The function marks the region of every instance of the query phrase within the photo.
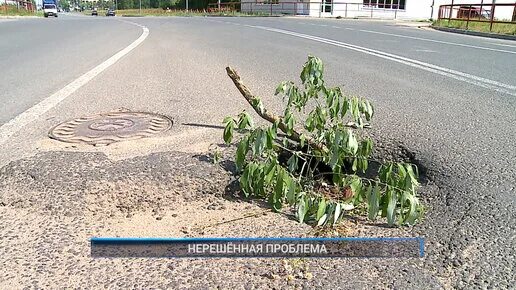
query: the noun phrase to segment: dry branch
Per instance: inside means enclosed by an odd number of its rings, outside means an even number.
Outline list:
[[[283,121],[281,117],[277,116],[272,113],[268,112],[267,109],[261,109],[257,107],[259,100],[257,97],[255,97],[241,80],[240,77],[236,71],[230,67],[226,67],[227,74],[232,80],[235,85],[242,95],[251,106],[258,115],[264,119],[272,123],[278,122],[278,128],[285,133],[287,138],[297,142],[301,142],[301,134],[293,129],[290,135],[288,134],[287,125]],[[312,147],[317,149],[321,151],[327,151],[327,147],[323,144],[317,142],[308,136],[305,135],[305,142]]]

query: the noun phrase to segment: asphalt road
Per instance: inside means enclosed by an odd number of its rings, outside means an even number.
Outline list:
[[[135,26],[116,21],[107,25],[104,23],[107,19],[92,21],[87,24],[78,17],[63,19],[37,19],[10,21],[3,23],[0,32],[0,61],[2,65],[0,77],[0,125],[13,118],[50,95],[126,46],[141,34],[141,29]]]
[[[237,69],[248,86],[273,109],[280,109],[280,100],[271,96],[276,84],[283,80],[297,80],[300,68],[310,53],[324,59],[328,84],[342,85],[349,93],[369,97],[377,107],[374,134],[383,143],[402,143],[427,170],[428,183],[425,187],[423,199],[428,209],[425,220],[415,228],[398,230],[386,229],[389,234],[415,235],[426,237],[426,257],[420,260],[336,260],[310,263],[315,275],[312,280],[299,282],[299,286],[329,288],[512,288],[516,282],[516,216],[515,212],[516,156],[516,42],[451,34],[406,26],[402,23],[389,21],[327,20],[300,18],[140,18],[124,19],[147,27],[151,33],[142,44],[55,106],[38,116],[1,147],[0,164],[4,166],[2,173],[3,218],[16,214],[16,203],[7,203],[7,192],[16,192],[16,185],[33,182],[20,172],[39,172],[52,187],[26,188],[28,204],[43,193],[68,197],[80,190],[69,183],[54,187],[64,182],[58,170],[78,175],[75,182],[83,182],[88,191],[98,178],[93,172],[90,179],[80,179],[84,166],[97,159],[99,165],[90,165],[104,172],[105,156],[112,160],[121,160],[120,168],[133,168],[132,158],[143,158],[141,171],[146,173],[161,152],[206,152],[211,143],[220,142],[221,130],[205,126],[219,125],[224,116],[241,111],[246,105],[225,75],[224,68],[229,65]],[[0,23],[0,59],[2,64],[0,89],[1,121],[6,122],[32,106],[133,41],[141,34],[141,27],[114,19],[64,16],[57,19],[33,19]],[[47,130],[62,121],[80,116],[114,110],[119,108],[162,113],[174,118],[175,126],[163,137],[126,145],[112,145],[102,148],[61,145],[46,138]],[[169,269],[176,275],[187,273],[185,264],[167,268],[164,261],[127,261],[150,276],[131,275],[124,281],[100,277],[97,286],[140,287],[172,287]],[[290,284],[274,283],[248,269],[243,271],[239,279],[217,269],[212,276],[201,264],[194,264],[204,271],[201,278],[191,277],[184,285],[202,288],[207,285],[242,288],[247,286],[288,288]],[[32,266],[19,266],[15,269],[28,271],[26,276],[7,275],[4,280],[38,284],[38,278],[56,281],[52,274],[41,276]],[[73,263],[65,259],[67,266],[63,273],[73,276],[73,283],[94,282],[85,277],[88,268],[74,269]],[[257,266],[263,261],[236,261],[230,267]],[[1,232],[15,241],[3,245],[4,249],[16,246],[16,234]],[[117,275],[125,275],[125,262],[116,261]],[[57,64],[47,67],[47,57],[39,51],[48,51]],[[21,232],[31,236],[30,227],[21,222]],[[114,172],[111,178],[117,180],[122,173]],[[4,250],[3,257],[9,257],[9,250]],[[19,253],[21,261],[28,258]],[[23,194],[18,193],[23,204]]]

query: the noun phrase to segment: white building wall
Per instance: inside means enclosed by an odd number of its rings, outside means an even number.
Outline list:
[[[327,12],[324,8],[324,0],[297,0],[279,0],[279,4],[264,4],[256,3],[256,0],[242,0],[241,8],[243,12],[257,12],[278,14],[299,15],[307,15],[315,17],[349,17],[387,19],[403,19],[412,20],[437,19],[440,5],[451,4],[452,0],[406,0],[405,5],[405,9],[401,10],[394,9],[372,8],[363,5],[363,0],[334,0],[334,4],[326,4],[332,8]],[[498,19],[511,19],[513,12],[513,7],[497,7],[494,15]],[[454,4],[480,4],[481,0],[454,0]],[[514,4],[516,0],[496,0],[496,3],[509,3]],[[484,0],[485,4],[484,10],[490,10],[491,0]]]
[[[358,17],[388,19],[398,18],[401,19],[426,19],[430,18],[431,10],[431,0],[406,0],[406,9],[402,10],[377,8],[371,8],[363,5],[363,0],[335,0],[335,3],[326,5],[320,0],[308,0],[295,2],[297,0],[279,0],[279,4],[267,4],[257,3],[256,0],[242,0],[241,9],[244,12],[256,12],[280,14],[299,15],[307,15],[315,17]],[[326,12],[323,6],[327,6],[331,12]]]
[[[405,9],[389,9],[368,7],[363,5],[363,0],[336,0],[333,6],[332,13],[319,12],[321,4],[314,3],[310,12],[310,16],[333,17],[351,17],[366,18],[389,19],[428,19],[431,17],[432,7],[432,0],[406,0]]]

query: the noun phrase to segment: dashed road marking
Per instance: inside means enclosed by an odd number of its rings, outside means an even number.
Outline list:
[[[512,51],[486,47],[457,43],[437,40],[425,38],[417,37],[402,35],[390,33],[381,32],[368,30],[360,30],[358,31],[363,32],[377,34],[391,36],[410,39],[418,40],[437,43],[450,45],[470,48],[477,49],[486,50],[505,53],[516,54],[516,51]]]
[[[461,81],[509,95],[516,96],[516,86],[507,84],[481,77],[458,71],[409,58],[372,49],[338,41],[320,37],[279,29],[269,27],[249,25],[243,25],[245,26],[283,34],[327,44],[344,48],[385,59],[400,63],[434,73]]]
[[[495,43],[486,43],[488,44],[501,46],[508,47],[516,48],[516,46],[514,45],[503,44]]]

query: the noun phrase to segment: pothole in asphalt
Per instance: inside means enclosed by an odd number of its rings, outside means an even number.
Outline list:
[[[174,122],[169,118],[163,115],[144,112],[110,112],[90,116],[82,117],[67,121],[56,126],[49,131],[49,137],[59,141],[71,143],[82,143],[92,145],[107,145],[116,142],[131,140],[154,136],[170,129]]]

